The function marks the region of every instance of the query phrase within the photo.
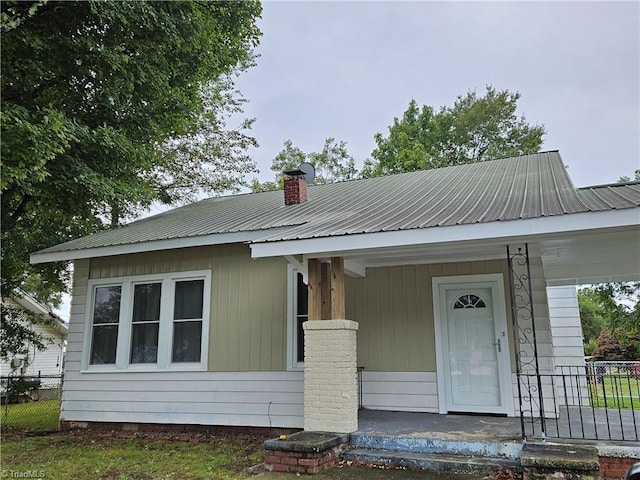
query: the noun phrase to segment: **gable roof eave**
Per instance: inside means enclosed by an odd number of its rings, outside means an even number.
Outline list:
[[[13,300],[22,307],[36,314],[47,317],[53,320],[53,327],[57,330],[64,336],[66,336],[69,328],[68,323],[28,293],[21,289],[15,290],[16,296]]]
[[[237,243],[249,243],[278,233],[284,228],[275,228],[266,230],[239,232],[221,233],[168,239],[115,245],[110,245],[81,249],[74,249],[55,251],[42,251],[31,254],[29,261],[33,264],[45,263],[57,261],[72,261],[83,259],[166,250],[191,247]]]

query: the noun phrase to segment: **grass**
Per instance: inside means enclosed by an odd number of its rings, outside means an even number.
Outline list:
[[[38,430],[40,431],[57,430],[59,425],[60,403],[58,399],[5,405],[0,405],[0,424],[3,429],[10,428],[24,430]]]
[[[175,439],[157,439],[142,437],[129,438],[103,437],[96,434],[59,433],[45,436],[33,437],[14,434],[5,435],[2,441],[1,461],[2,465],[2,476],[12,475],[11,472],[40,472],[40,477],[62,479],[93,478],[99,480],[136,480],[169,479],[191,480],[202,479],[243,479],[251,477],[245,469],[262,461],[262,444],[264,437],[237,434],[231,435],[209,436],[200,440],[182,441]]]
[[[599,383],[591,385],[591,406],[596,407],[623,408],[632,408],[640,410],[640,380],[626,376],[604,375]]]

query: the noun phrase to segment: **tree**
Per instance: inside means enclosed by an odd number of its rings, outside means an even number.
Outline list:
[[[282,149],[273,160],[270,168],[275,174],[275,180],[261,183],[256,179],[253,180],[251,187],[254,192],[274,190],[283,188],[283,183],[286,176],[283,172],[287,170],[296,169],[301,162],[309,162],[314,166],[316,174],[313,184],[323,184],[354,179],[359,175],[355,164],[355,159],[348,153],[345,141],[337,141],[331,137],[326,137],[321,152],[305,153],[290,140],[285,140]]]
[[[395,118],[386,137],[379,133],[374,136],[377,146],[372,153],[373,159],[365,164],[364,175],[368,177],[475,162],[537,152],[541,148],[545,129],[540,125],[530,125],[523,116],[516,116],[517,103],[521,94],[495,90],[492,86],[487,86],[485,96],[478,96],[474,91],[458,97],[451,107],[443,106],[437,111],[433,107],[425,105],[420,108],[413,99],[401,119]]]
[[[225,122],[240,109],[242,98],[233,89],[233,77],[253,64],[253,51],[260,34],[255,22],[262,9],[257,1],[226,2],[8,1],[0,3],[0,26],[2,34],[1,78],[2,191],[2,262],[1,289],[3,298],[11,297],[16,288],[26,287],[28,278],[39,278],[39,287],[30,290],[44,303],[50,304],[53,296],[64,289],[70,273],[65,264],[28,265],[28,253],[118,224],[156,201],[175,203],[199,191],[228,191],[238,187],[239,175],[234,173],[255,170],[253,162],[244,153],[244,146],[256,142],[245,133],[248,122],[229,130]],[[12,316],[2,315],[2,329],[8,327]]]
[[[0,313],[3,319],[3,327],[0,331],[0,359],[6,363],[16,356],[29,354],[29,346],[40,350],[45,349],[47,345],[52,343],[51,338],[33,330],[32,325],[38,323],[38,324],[49,325],[53,324],[52,320],[43,316],[34,314],[16,304],[10,304],[6,302],[0,304]]]
[[[578,293],[579,308],[585,341],[595,342],[595,350],[592,354],[600,359],[619,360],[621,356],[628,360],[633,359],[640,350],[640,283],[608,283],[589,287],[581,288]]]
[[[603,330],[597,340],[597,345],[593,355],[594,359],[598,361],[629,361],[638,359],[638,350],[635,344],[630,340],[615,334],[609,330]]]
[[[638,169],[634,171],[634,178],[632,179],[631,177],[627,176],[621,176],[618,181],[618,183],[639,182],[640,180],[640,169]]]
[[[599,299],[592,289],[588,288],[582,288],[578,290],[578,303],[583,335],[583,339],[584,343],[595,342],[603,329],[605,329],[607,324],[606,319],[606,312]]]

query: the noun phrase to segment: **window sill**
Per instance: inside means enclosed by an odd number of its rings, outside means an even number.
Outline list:
[[[84,368],[79,371],[83,374],[106,373],[152,373],[159,372],[157,373],[165,372],[200,372],[207,371],[207,366],[200,364],[187,364],[183,365],[174,365],[162,368],[151,366],[138,365],[121,368],[115,366],[105,367],[94,367]]]
[[[293,366],[289,366],[287,369],[287,371],[298,372],[303,372],[304,370],[304,363],[300,363]]]

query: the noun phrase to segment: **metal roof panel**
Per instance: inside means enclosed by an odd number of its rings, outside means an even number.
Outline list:
[[[553,151],[450,167],[308,187],[308,201],[298,205],[284,205],[282,191],[276,191],[211,198],[134,222],[126,226],[101,232],[46,249],[37,253],[52,253],[208,235],[263,231],[267,241],[300,239],[490,222],[560,215],[640,206],[640,183],[621,184],[575,189],[558,152]]]

